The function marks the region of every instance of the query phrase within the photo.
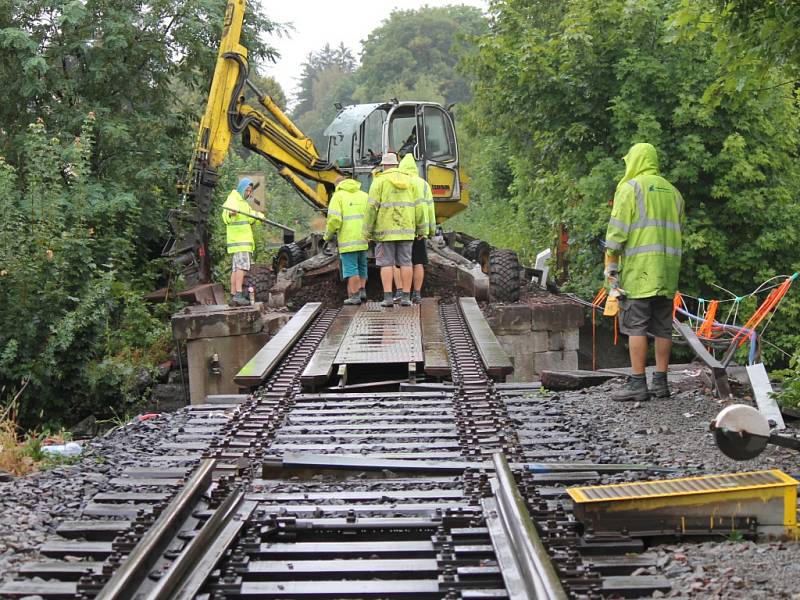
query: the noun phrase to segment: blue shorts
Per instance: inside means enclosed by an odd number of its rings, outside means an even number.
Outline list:
[[[353,251],[340,254],[342,269],[342,277],[346,279],[353,276],[358,276],[365,280],[367,279],[367,250]]]

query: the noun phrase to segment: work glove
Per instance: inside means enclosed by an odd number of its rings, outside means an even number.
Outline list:
[[[618,287],[619,280],[618,265],[615,258],[608,255],[606,255],[605,262],[604,275],[609,288],[613,290]]]
[[[338,245],[335,239],[327,239],[324,246],[322,250],[325,255],[330,256],[334,255],[338,250]]]
[[[621,295],[619,289],[615,284],[611,289],[607,297],[603,313],[604,316],[616,316],[619,312],[619,302],[618,300]]]

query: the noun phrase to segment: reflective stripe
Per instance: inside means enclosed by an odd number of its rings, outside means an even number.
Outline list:
[[[370,205],[376,206],[380,204],[378,200],[377,199],[369,198],[368,201]]]
[[[410,201],[398,201],[394,202],[386,202],[382,203],[381,208],[391,207],[415,207],[419,201],[412,202]]]
[[[376,230],[373,234],[377,236],[382,235],[393,235],[397,234],[410,235],[415,235],[415,229],[393,229],[391,230]]]
[[[331,214],[340,217],[342,217],[342,213],[339,211],[334,210],[332,209],[328,209],[328,214],[331,215]]]
[[[609,225],[616,227],[622,230],[623,232],[628,233],[631,227],[627,224],[626,224],[619,220],[613,217],[611,217],[609,221]]]
[[[634,179],[628,181],[628,184],[632,186],[634,189],[639,215],[639,220],[645,220],[647,216],[644,192],[640,184]]]
[[[343,220],[346,221],[362,220],[364,217],[364,215],[348,215],[343,217]]]
[[[358,245],[368,245],[368,242],[365,240],[356,240],[354,241],[340,243],[337,245],[341,248],[350,247]]]
[[[660,244],[652,244],[626,249],[624,256],[631,256],[651,252],[658,252],[678,256],[682,256],[682,250],[679,248],[675,248]]]
[[[247,241],[249,242],[237,242],[229,243],[228,242],[227,247],[233,247],[252,246],[253,244],[254,243]]]
[[[606,240],[605,243],[606,247],[615,250],[619,250],[623,248],[622,243],[611,240]]]
[[[653,226],[667,229],[671,229],[676,231],[681,232],[681,224],[671,221],[655,219],[643,219],[629,227],[632,230]]]
[[[232,221],[227,224],[227,226],[233,226],[250,225],[250,221]]]

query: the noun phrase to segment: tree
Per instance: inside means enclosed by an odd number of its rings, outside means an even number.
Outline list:
[[[335,48],[327,44],[320,50],[309,54],[303,68],[297,94],[297,103],[293,111],[294,118],[302,131],[313,140],[319,152],[324,153],[326,149],[323,132],[336,115],[335,103],[350,104],[354,85],[353,76],[357,63],[350,50],[342,44]]]
[[[660,150],[662,173],[682,191],[688,205],[681,290],[698,296],[713,297],[715,282],[734,290],[747,291],[776,273],[790,273],[800,268],[800,235],[795,227],[800,211],[795,194],[800,178],[797,161],[800,117],[794,98],[782,87],[773,87],[762,94],[711,105],[703,101],[704,92],[718,75],[719,63],[712,51],[716,41],[710,33],[699,31],[690,39],[673,44],[669,23],[677,5],[669,0],[635,3],[618,0],[579,0],[569,3],[505,0],[494,3],[490,33],[481,39],[479,53],[468,65],[478,81],[469,121],[475,136],[497,140],[482,146],[491,152],[501,146],[513,180],[500,185],[478,180],[471,187],[483,201],[487,190],[507,190],[507,196],[493,200],[510,206],[533,242],[533,248],[550,247],[557,225],[565,223],[570,233],[572,272],[578,274],[571,285],[588,295],[600,284],[602,240],[616,183],[624,170],[620,158],[633,142],[650,141]],[[782,342],[795,346],[799,338],[787,325],[799,305],[794,299],[783,306],[785,320],[780,320]],[[769,82],[779,82],[782,74],[772,70]],[[497,156],[483,155],[488,162]]]
[[[90,162],[93,176],[126,184],[134,194],[143,216],[136,228],[140,257],[159,253],[163,241],[165,209],[172,200],[175,180],[187,162],[201,106],[181,104],[174,94],[177,85],[187,90],[208,90],[224,18],[225,3],[218,0],[80,0],[8,0],[0,11],[0,152],[11,166],[20,166],[20,149],[29,123],[43,117],[50,132],[77,135],[87,112],[95,113],[94,146]],[[256,3],[249,4],[243,37],[252,61],[269,59],[275,53],[258,35],[276,29]]]
[[[363,45],[356,96],[360,102],[373,102],[387,100],[394,95],[422,91],[446,102],[464,102],[470,97],[469,79],[455,70],[461,55],[470,46],[471,38],[485,32],[486,20],[477,8],[459,5],[440,7],[424,7],[418,10],[395,10],[379,27],[369,34]],[[433,99],[428,97],[397,96],[401,99]]]
[[[723,96],[731,98],[744,93],[757,93],[776,85],[785,85],[797,88],[800,80],[800,47],[797,43],[797,33],[800,29],[800,3],[796,0],[713,0],[699,3],[688,0],[683,0],[675,13],[673,23],[682,38],[689,38],[700,33],[710,33],[715,41],[713,49],[720,66],[718,76],[707,91],[707,100],[719,101]],[[776,82],[774,76],[775,68],[784,75],[783,81]]]

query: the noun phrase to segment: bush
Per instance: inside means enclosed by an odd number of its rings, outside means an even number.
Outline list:
[[[105,417],[112,407],[129,406],[138,401],[146,390],[142,383],[141,371],[166,356],[170,342],[169,327],[153,316],[133,284],[134,228],[137,210],[133,197],[126,191],[90,178],[93,116],[85,120],[80,138],[66,140],[48,135],[43,121],[32,124],[23,144],[23,159],[17,170],[0,158],[0,202],[3,211],[0,227],[0,334],[0,389],[13,389],[29,378],[29,384],[19,399],[19,420],[25,427],[75,422],[90,413]]]

